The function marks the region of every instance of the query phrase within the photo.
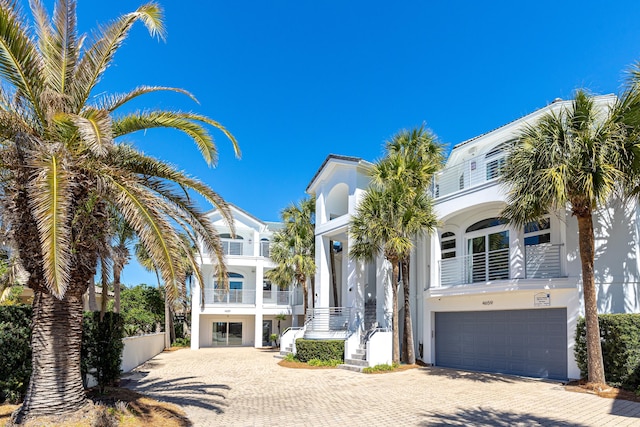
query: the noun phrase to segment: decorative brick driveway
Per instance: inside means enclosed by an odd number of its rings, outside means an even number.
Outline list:
[[[159,400],[172,402],[182,407],[195,426],[410,426],[476,425],[481,426],[640,426],[640,403],[604,399],[591,395],[565,391],[559,383],[531,380],[491,374],[480,374],[441,368],[424,368],[389,374],[369,375],[342,370],[312,370],[283,368],[278,365],[273,352],[249,348],[210,348],[197,351],[185,350],[162,353],[133,372],[128,387]]]

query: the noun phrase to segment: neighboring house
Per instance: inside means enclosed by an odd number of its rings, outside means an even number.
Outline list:
[[[302,321],[302,298],[299,288],[290,288],[282,289],[265,279],[265,272],[275,266],[268,256],[273,233],[282,227],[282,223],[264,222],[230,204],[236,236],[232,236],[231,231],[217,210],[210,212],[208,216],[219,233],[225,255],[229,279],[229,289],[219,287],[215,277],[215,257],[203,251],[201,265],[204,283],[200,284],[195,281],[192,293],[191,349],[215,346],[251,346],[258,347],[271,346],[270,335],[278,332],[276,315],[285,314],[287,319],[280,322],[281,332],[291,325],[295,326]],[[200,298],[202,289],[204,299]]]
[[[570,101],[554,101],[554,103],[492,131],[454,146],[443,170],[437,175],[433,191],[435,206],[441,225],[435,233],[419,240],[411,264],[411,299],[416,355],[425,363],[448,367],[555,379],[578,378],[580,374],[574,355],[574,337],[577,320],[583,313],[580,261],[578,247],[577,222],[566,209],[550,213],[542,222],[519,228],[504,223],[498,218],[505,205],[505,190],[498,180],[508,146],[525,124],[533,124],[542,114],[568,105]],[[380,258],[373,264],[349,260],[349,221],[368,186],[370,163],[358,158],[329,155],[306,189],[317,196],[316,229],[316,260],[317,264],[315,308],[309,312],[304,334],[308,338],[344,337],[347,341],[345,354],[348,364],[369,366],[392,359],[389,334],[391,302],[387,262]],[[638,205],[614,200],[595,216],[596,254],[595,265],[599,312],[604,313],[640,312]],[[333,297],[331,264],[335,265],[338,299]],[[595,98],[604,108],[616,99],[614,95]],[[283,346],[291,341],[283,336]]]
[[[32,289],[24,285],[21,294],[19,297],[21,303],[27,304],[31,304],[34,297],[34,293]],[[96,311],[100,311],[100,309],[102,302],[102,287],[96,285],[95,289],[96,305]],[[89,296],[89,290],[83,296],[83,311],[90,311]],[[114,298],[114,292],[109,290],[108,293],[108,299],[111,300]]]

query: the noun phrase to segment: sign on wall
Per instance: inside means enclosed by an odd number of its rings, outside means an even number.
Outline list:
[[[550,293],[540,292],[541,293],[536,293],[534,296],[534,307],[549,307],[550,305]]]

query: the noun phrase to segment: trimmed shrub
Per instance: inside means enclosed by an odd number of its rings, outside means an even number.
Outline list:
[[[0,354],[0,402],[19,403],[24,398],[31,374],[31,349],[30,345],[31,333],[31,321],[32,307],[27,305],[14,305],[10,306],[0,306]]]
[[[608,314],[599,316],[599,323],[605,375],[608,384],[634,391],[640,387],[640,314]],[[582,377],[586,379],[588,372],[586,342],[586,327],[584,318],[580,318],[577,323],[575,357]]]
[[[300,338],[296,340],[296,358],[302,362],[307,362],[313,359],[318,359],[322,361],[338,360],[343,361],[344,359],[344,340],[308,340]]]
[[[81,365],[83,377],[90,374],[96,378],[100,392],[104,392],[104,387],[116,384],[120,377],[123,346],[124,329],[122,317],[118,313],[106,312],[102,321],[100,321],[100,312],[85,312],[83,322],[82,356]]]

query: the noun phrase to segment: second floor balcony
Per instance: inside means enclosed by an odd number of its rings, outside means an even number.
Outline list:
[[[493,180],[499,177],[505,162],[505,154],[500,148],[489,153],[477,156],[457,164],[446,167],[436,175],[432,192],[435,199],[440,198],[459,191],[474,187]]]
[[[509,248],[439,260],[440,272],[439,286],[443,287],[491,282],[498,280],[505,280],[522,278],[531,279],[545,279],[562,277],[562,261],[564,244],[542,244],[525,246],[523,268],[519,268],[520,271],[512,271],[512,256]]]
[[[269,258],[270,254],[270,241],[264,239],[260,241],[257,248],[253,244],[250,240],[223,238],[222,237],[221,242],[224,255],[233,256],[259,256]]]
[[[219,289],[211,289],[205,288],[204,293],[204,297],[205,305],[256,305],[256,291],[252,289],[231,289],[227,290]],[[291,290],[277,291],[262,291],[263,300],[262,304],[266,306],[270,305],[283,306],[289,306],[302,305],[302,291],[298,287]]]

